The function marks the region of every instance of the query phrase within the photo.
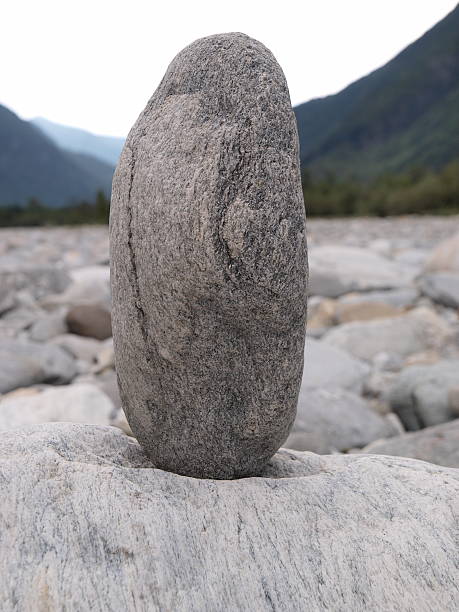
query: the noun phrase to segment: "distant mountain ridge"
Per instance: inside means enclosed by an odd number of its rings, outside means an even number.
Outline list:
[[[368,179],[386,172],[399,172],[414,166],[439,168],[459,155],[459,4],[450,14],[384,66],[353,83],[337,94],[303,103],[294,109],[298,124],[302,165],[314,173],[324,174],[330,172],[337,175]]]
[[[124,143],[124,138],[120,138],[108,136],[97,135],[84,130],[63,125],[39,117],[30,121],[41,130],[56,144],[61,148],[73,152],[86,154],[100,159],[111,166],[116,166],[120,154]]]
[[[36,198],[46,205],[55,207],[67,205],[75,201],[85,200],[94,201],[96,193],[99,189],[110,195],[113,166],[86,154],[69,152],[59,148],[37,127],[30,123],[22,120],[16,114],[0,104],[0,205],[24,204],[31,198]]]
[[[313,175],[333,174],[339,177],[351,177],[367,181],[385,173],[402,172],[413,167],[441,168],[454,159],[459,159],[459,4],[451,13],[385,65],[353,83],[335,95],[313,100],[295,107],[300,142],[301,165]],[[0,105],[0,205],[25,204],[32,196],[48,206],[58,207],[82,200],[93,201],[99,188],[110,197],[112,175],[124,142],[123,138],[96,135],[83,130],[57,124],[40,117],[27,123],[5,107]]]

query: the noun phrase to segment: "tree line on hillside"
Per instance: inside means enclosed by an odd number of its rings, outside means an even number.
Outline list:
[[[25,227],[36,226],[69,225],[94,224],[108,224],[110,205],[110,201],[105,195],[103,191],[98,191],[93,202],[83,201],[61,208],[49,207],[35,198],[31,198],[25,206],[15,205],[0,207],[0,227],[15,227],[20,226]]]
[[[302,174],[304,196],[307,215],[312,217],[381,216],[412,214],[450,214],[459,213],[459,159],[453,161],[439,171],[415,168],[404,173],[394,174],[385,174],[370,182],[366,183],[353,179],[339,179],[333,176],[315,177],[306,170]],[[110,201],[100,190],[96,196],[94,202],[83,201],[63,208],[52,208],[33,198],[24,206],[15,205],[0,207],[0,227],[59,225],[108,224]]]
[[[303,189],[307,215],[327,217],[340,216],[383,216],[413,214],[450,214],[459,213],[459,159],[455,159],[439,171],[418,168],[414,168],[404,173],[385,174],[367,183],[353,179],[338,179],[331,175],[318,178],[311,175],[306,169],[303,173]]]

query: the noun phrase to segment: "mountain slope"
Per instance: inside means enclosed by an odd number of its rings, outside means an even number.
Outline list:
[[[316,173],[332,172],[342,176],[354,176],[367,179],[389,171],[401,171],[415,165],[438,168],[459,155],[459,13],[459,4],[449,15],[384,66],[350,85],[337,94],[305,103],[295,108],[299,132],[302,164]]]
[[[116,165],[124,143],[124,139],[114,137],[97,135],[77,128],[70,127],[55,123],[39,117],[32,120],[31,123],[38,127],[57,145],[63,149],[78,153],[84,153],[100,159],[110,165],[114,166]]]
[[[110,195],[112,178],[113,178],[114,169],[113,165],[110,165],[98,158],[84,153],[68,152],[68,156],[72,159],[73,163],[81,169],[87,177],[92,177],[94,184],[106,186],[102,188],[108,196]]]
[[[61,150],[37,128],[29,123],[20,119],[6,107],[0,105],[0,205],[15,203],[22,204],[33,196],[49,206],[62,206],[76,200],[87,199],[93,200],[97,190],[102,188],[108,196],[110,193],[113,168],[97,159],[90,158]]]

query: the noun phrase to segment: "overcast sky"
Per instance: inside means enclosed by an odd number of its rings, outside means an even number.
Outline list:
[[[272,50],[286,74],[293,105],[336,92],[351,82],[385,63],[454,8],[458,0],[276,0],[230,0],[226,2],[198,0],[181,1],[105,0],[6,0],[2,3],[0,47],[2,61],[0,101],[24,118],[43,116],[53,121],[86,129],[97,133],[125,136],[161,79],[170,61],[179,50],[197,38],[219,32],[241,31],[261,41]]]

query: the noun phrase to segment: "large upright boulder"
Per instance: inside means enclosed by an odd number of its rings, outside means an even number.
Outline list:
[[[294,418],[303,365],[307,283],[307,257],[304,208],[299,169],[297,129],[284,76],[272,53],[258,42],[238,32],[199,39],[178,54],[128,136],[113,181],[110,228],[114,342],[121,395],[133,431],[157,466],[183,474],[201,477],[231,478],[258,472],[287,437]]]
[[[273,458],[262,477],[230,481],[213,481],[183,477],[155,469],[135,441],[114,428],[55,422],[0,434],[0,599],[2,612],[33,610],[83,610],[140,612],[282,611],[428,611],[457,612],[459,605],[457,582],[457,528],[459,516],[459,471],[409,459],[379,456],[349,455],[324,456],[283,450]]]

